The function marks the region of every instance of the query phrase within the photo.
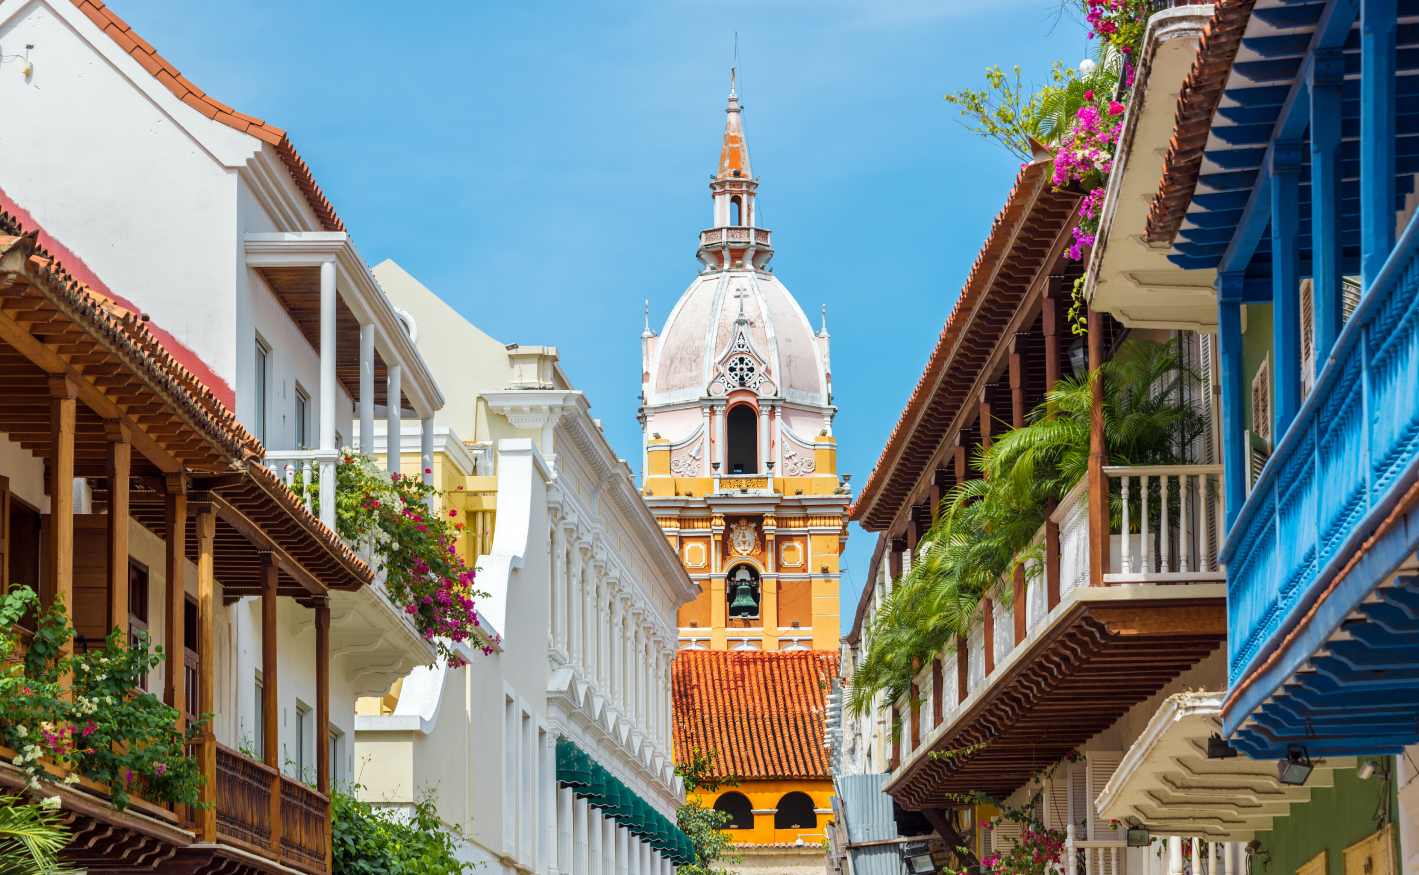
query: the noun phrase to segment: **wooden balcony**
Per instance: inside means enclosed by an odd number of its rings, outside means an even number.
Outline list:
[[[217,745],[217,770],[215,791],[217,840],[269,858],[313,875],[324,875],[330,871],[330,820],[329,797],[296,780],[283,775],[276,769],[249,758],[225,746]]]

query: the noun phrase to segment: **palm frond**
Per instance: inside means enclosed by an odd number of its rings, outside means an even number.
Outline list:
[[[56,810],[44,808],[37,804],[27,804],[14,797],[0,798],[0,875],[69,875],[77,870],[61,867],[57,856],[69,843],[71,835],[62,815]]]

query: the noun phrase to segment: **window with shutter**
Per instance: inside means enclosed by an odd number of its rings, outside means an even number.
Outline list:
[[[1301,348],[1301,380],[1302,398],[1304,398],[1314,386],[1316,373],[1314,333],[1314,306],[1313,283],[1312,279],[1303,279],[1300,286]]]
[[[1363,292],[1363,288],[1360,276],[1344,277],[1342,281],[1342,322],[1348,321],[1361,299]]]
[[[993,853],[999,854],[1008,851],[1018,843],[1022,832],[1022,823],[997,817],[992,823],[992,828],[990,832],[990,848]]]
[[[1088,830],[1088,840],[1093,841],[1121,841],[1126,838],[1120,831],[1111,829],[1108,821],[1099,817],[1094,804],[1118,768],[1124,752],[1104,751],[1086,752],[1087,770],[1087,786],[1086,790],[1090,811]]]
[[[1271,440],[1272,414],[1271,391],[1271,382],[1269,376],[1269,352],[1261,363],[1253,379],[1251,388],[1252,410],[1252,431],[1255,436],[1269,445]]]

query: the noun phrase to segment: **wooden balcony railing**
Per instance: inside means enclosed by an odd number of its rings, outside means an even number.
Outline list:
[[[217,745],[216,813],[218,842],[228,843],[315,875],[329,873],[329,798],[300,782],[282,775],[279,771],[222,745]]]

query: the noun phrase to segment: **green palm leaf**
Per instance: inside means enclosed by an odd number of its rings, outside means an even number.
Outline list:
[[[60,867],[57,856],[69,843],[71,835],[62,815],[58,810],[44,808],[36,804],[26,804],[13,797],[0,800],[0,875],[66,875],[76,870]]]

